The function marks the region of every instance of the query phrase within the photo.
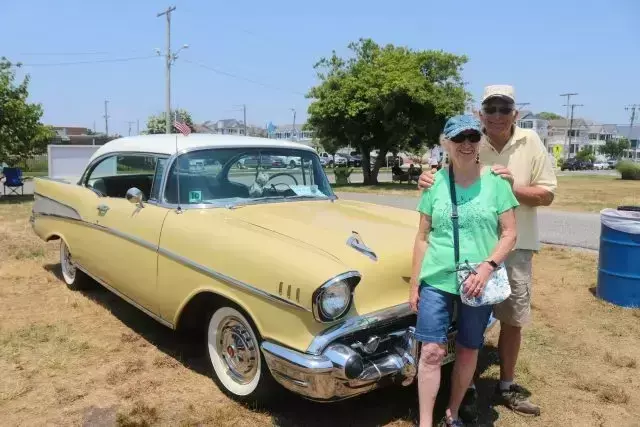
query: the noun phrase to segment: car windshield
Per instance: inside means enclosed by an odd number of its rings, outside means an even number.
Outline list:
[[[258,148],[236,147],[196,150],[179,155],[177,162],[172,163],[165,191],[165,202],[173,204],[179,203],[176,195],[180,194],[180,204],[208,204],[226,206],[256,203],[305,199],[331,199],[335,197],[317,155],[312,151],[286,148]]]

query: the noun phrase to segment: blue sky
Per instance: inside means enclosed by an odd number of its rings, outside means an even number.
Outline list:
[[[2,0],[0,19],[0,54],[29,65],[21,70],[31,75],[31,100],[43,103],[45,124],[95,127],[104,132],[103,101],[109,99],[109,130],[127,135],[129,121],[140,120],[141,130],[149,115],[164,111],[165,79],[163,59],[154,54],[154,48],[165,49],[165,19],[155,15],[171,4],[177,7],[172,16],[172,49],[189,43],[172,69],[172,106],[190,110],[195,122],[235,117],[242,120],[241,104],[246,104],[248,123],[263,126],[268,122],[292,123],[291,107],[297,110],[297,124],[305,120],[309,101],[303,94],[317,82],[313,64],[333,50],[346,54],[348,42],[367,36],[381,44],[392,43],[418,49],[441,49],[470,57],[463,74],[475,99],[480,98],[484,84],[507,83],[515,85],[518,101],[532,103],[525,108],[566,114],[564,92],[580,93],[572,101],[585,106],[576,108],[576,115],[607,123],[629,123],[629,113],[623,107],[640,101],[640,1],[620,0],[587,2],[570,0],[524,2],[499,0],[434,2],[422,1],[325,0],[320,2],[247,0],[239,3],[195,0],[158,1]],[[131,61],[65,65],[41,65],[149,56]],[[199,67],[196,63],[220,70],[223,74]]]

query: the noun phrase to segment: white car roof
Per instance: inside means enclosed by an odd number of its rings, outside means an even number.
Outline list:
[[[243,147],[288,148],[305,150],[315,152],[313,148],[306,145],[290,141],[248,136],[212,134],[196,134],[192,133],[187,136],[180,134],[160,134],[129,136],[113,140],[103,145],[91,156],[89,162],[100,156],[113,152],[147,152],[170,155],[175,154],[177,145],[177,150],[192,149],[211,146],[220,148]]]

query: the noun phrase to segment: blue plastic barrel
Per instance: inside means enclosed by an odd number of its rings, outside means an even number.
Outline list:
[[[599,298],[619,306],[636,308],[640,308],[640,207],[630,206],[622,206],[617,209],[605,209],[601,211],[601,227],[597,289],[596,293]]]

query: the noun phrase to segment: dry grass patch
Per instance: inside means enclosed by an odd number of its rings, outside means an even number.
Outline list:
[[[624,181],[614,176],[586,175],[577,175],[575,176],[559,176],[556,196],[550,208],[569,211],[599,212],[605,208],[615,208],[621,205],[640,205],[640,183],[636,181]]]

